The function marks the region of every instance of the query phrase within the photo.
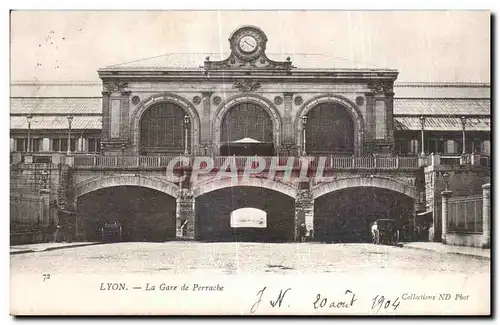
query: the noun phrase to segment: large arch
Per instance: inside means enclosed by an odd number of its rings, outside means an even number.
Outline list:
[[[354,152],[357,156],[362,154],[365,127],[362,113],[357,108],[353,102],[343,96],[334,94],[323,94],[306,101],[298,111],[295,118],[294,125],[297,146],[302,152],[302,145],[303,147],[302,138],[303,126],[301,122],[303,116],[307,115],[309,111],[310,111],[317,106],[324,103],[333,103],[338,104],[344,107],[351,117],[354,124]]]
[[[197,197],[210,192],[225,188],[242,186],[259,187],[268,189],[279,192],[295,199],[296,197],[297,191],[296,187],[290,184],[268,179],[267,178],[251,177],[237,180],[231,177],[219,179],[214,178],[207,179],[198,183],[194,184],[192,189],[194,197]]]
[[[246,102],[255,104],[263,108],[269,115],[273,124],[273,138],[275,150],[278,153],[281,139],[282,122],[280,114],[274,104],[264,97],[254,94],[245,93],[233,96],[220,104],[216,110],[213,118],[212,127],[212,139],[215,154],[219,154],[219,151],[221,143],[221,132],[223,119],[227,112],[237,105]]]
[[[143,115],[149,108],[158,103],[172,103],[179,106],[187,113],[190,118],[191,124],[191,154],[196,154],[198,151],[200,140],[200,132],[201,124],[198,112],[197,112],[195,107],[186,99],[178,95],[166,92],[153,95],[140,102],[132,114],[130,123],[131,137],[132,142],[135,153],[139,155],[140,137],[140,122]]]
[[[117,176],[101,177],[96,177],[83,181],[75,186],[74,195],[75,199],[88,193],[105,188],[119,186],[135,186],[148,188],[156,190],[177,198],[180,192],[179,187],[173,183],[156,178],[137,175],[115,175]]]
[[[412,198],[413,199],[417,199],[417,190],[415,186],[406,182],[387,177],[376,176],[365,177],[356,176],[352,177],[341,178],[332,182],[322,183],[317,185],[311,189],[312,195],[314,199],[318,198],[326,194],[339,190],[358,187],[373,187],[387,189],[403,194]]]

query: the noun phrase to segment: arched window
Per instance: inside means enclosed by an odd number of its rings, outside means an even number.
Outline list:
[[[252,103],[241,103],[230,109],[223,119],[222,123],[221,142],[225,143],[237,141],[245,138],[249,138],[260,142],[271,143],[273,142],[273,124],[271,118],[264,108]]]
[[[178,154],[183,153],[186,139],[185,135],[184,118],[187,114],[184,109],[177,105],[172,103],[158,103],[147,110],[143,115],[140,122],[140,141],[142,154],[158,153],[171,154]],[[187,137],[188,150],[190,150],[191,144],[191,123],[188,124]]]
[[[354,154],[354,124],[350,115],[342,105],[333,103],[323,103],[313,108],[307,113],[306,136],[306,149],[307,153],[312,155],[317,154]]]

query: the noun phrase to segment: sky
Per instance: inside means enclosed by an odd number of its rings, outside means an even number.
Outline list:
[[[228,38],[232,31],[243,25],[254,25],[260,27],[268,37],[267,52],[278,53],[282,52],[320,54],[337,57],[348,62],[358,63],[362,62],[375,67],[399,69],[399,82],[490,82],[490,13],[486,11],[12,11],[11,16],[11,81],[30,80],[69,80],[98,81],[97,69],[110,65],[171,53],[196,53],[227,52],[229,48]]]

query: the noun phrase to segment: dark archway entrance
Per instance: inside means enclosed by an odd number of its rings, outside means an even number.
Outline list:
[[[233,155],[242,156],[251,156],[255,155],[266,156],[274,156],[273,127],[273,123],[271,118],[264,108],[254,103],[241,103],[231,108],[227,113],[222,120],[221,143],[220,153],[224,156],[229,156]]]
[[[343,154],[350,155],[354,153],[354,124],[352,118],[343,105],[336,103],[328,102],[317,105],[307,113],[306,136],[306,151],[308,155]]]
[[[241,186],[220,189],[202,195],[196,198],[196,239],[210,241],[246,241],[269,242],[285,242],[294,240],[295,200],[288,196],[279,192],[259,187]],[[250,208],[262,210],[254,215],[259,221],[262,213],[266,214],[265,228],[257,227],[231,226],[231,214],[235,215],[238,209]],[[255,225],[256,220],[248,222]]]
[[[155,154],[181,154],[185,152],[186,135],[187,132],[187,141],[188,152],[191,152],[191,123],[185,125],[184,120],[185,116],[189,116],[183,108],[178,105],[168,102],[164,102],[153,105],[143,115],[140,121],[140,151],[142,155]],[[186,132],[185,126],[189,129]]]
[[[330,242],[371,242],[372,240],[370,229],[374,220],[387,218],[396,219],[402,230],[400,236],[403,241],[413,213],[413,199],[400,193],[385,189],[373,187],[360,187],[340,190],[323,195],[315,200],[314,223],[315,239],[319,241]]]
[[[117,221],[122,225],[123,241],[159,241],[174,240],[176,236],[176,198],[153,189],[134,186],[122,186],[105,188],[88,193],[78,198],[77,205],[77,210],[83,221],[86,240],[95,241],[101,241],[99,229],[105,222],[111,223]]]

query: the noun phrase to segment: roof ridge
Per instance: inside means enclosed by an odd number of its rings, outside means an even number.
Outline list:
[[[393,87],[444,87],[442,88],[460,87],[476,88],[485,87],[491,87],[491,83],[481,82],[455,82],[449,81],[451,82],[395,82]]]
[[[102,81],[94,81],[72,80],[63,80],[59,81],[55,80],[15,80],[17,81],[12,81],[11,80],[10,85],[51,85],[64,86],[87,85],[102,85]]]

